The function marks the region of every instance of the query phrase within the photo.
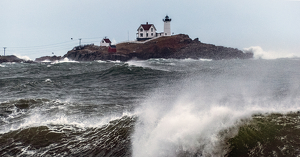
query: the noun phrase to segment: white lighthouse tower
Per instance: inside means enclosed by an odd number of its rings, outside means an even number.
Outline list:
[[[170,24],[171,20],[168,15],[164,18],[166,19],[163,19],[164,23],[164,36],[171,36],[171,31]]]

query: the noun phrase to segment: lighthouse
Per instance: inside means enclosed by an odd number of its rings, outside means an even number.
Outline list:
[[[171,36],[171,31],[170,24],[171,20],[168,15],[164,18],[166,19],[163,19],[164,23],[164,36]]]

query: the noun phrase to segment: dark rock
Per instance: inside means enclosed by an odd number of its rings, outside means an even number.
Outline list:
[[[61,56],[57,56],[53,55],[55,56],[45,56],[38,58],[35,59],[36,62],[49,61],[54,62],[52,61],[60,60],[63,58]]]
[[[4,62],[14,62],[21,63],[19,62],[28,63],[33,63],[33,61],[29,60],[27,60],[21,59],[13,55],[10,55],[6,56],[0,56],[0,64]]]

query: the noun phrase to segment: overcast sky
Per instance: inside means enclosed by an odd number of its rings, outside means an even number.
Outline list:
[[[171,32],[187,34],[193,39],[198,37],[201,42],[241,49],[250,48],[267,53],[271,56],[300,56],[300,1],[276,0],[166,0],[153,0],[149,1],[143,0],[62,0],[0,0],[0,54],[3,55],[3,47],[6,47],[6,55],[12,55],[27,56],[33,59],[43,56],[52,55],[52,51],[55,55],[64,55],[71,49],[79,44],[79,38],[82,38],[82,44],[89,44],[93,43],[99,45],[102,38],[106,36],[117,43],[122,41],[135,40],[138,26],[143,23],[148,22],[155,25],[158,32],[163,32],[163,23],[162,19],[168,14],[171,19]]]

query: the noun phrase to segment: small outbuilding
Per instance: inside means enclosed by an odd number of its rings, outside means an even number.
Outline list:
[[[111,43],[111,41],[107,38],[106,37],[100,42],[100,46],[104,46],[108,47]]]

